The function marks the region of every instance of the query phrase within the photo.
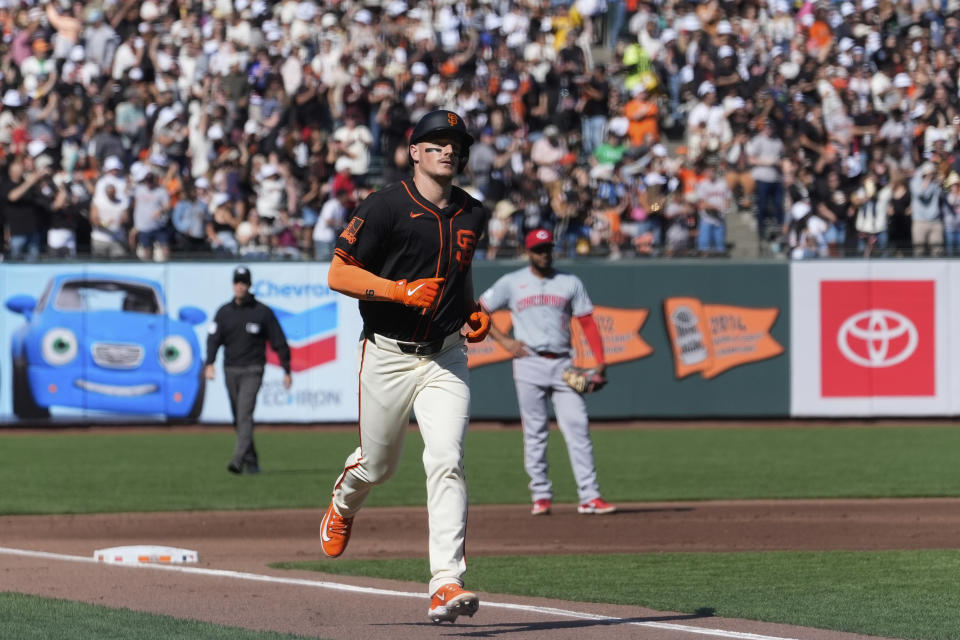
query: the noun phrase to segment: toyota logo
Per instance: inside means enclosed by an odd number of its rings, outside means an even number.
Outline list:
[[[837,336],[837,345],[843,355],[851,362],[864,367],[875,368],[891,367],[904,362],[915,352],[919,339],[918,330],[912,321],[901,313],[885,309],[871,309],[853,315],[846,319],[840,327]]]

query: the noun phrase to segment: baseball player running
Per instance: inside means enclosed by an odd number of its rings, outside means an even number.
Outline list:
[[[605,367],[602,339],[592,316],[593,306],[579,277],[553,269],[553,234],[544,228],[528,232],[525,243],[530,263],[529,267],[505,274],[480,296],[480,302],[484,310],[491,313],[502,308],[510,309],[514,337],[507,336],[495,326],[490,327],[490,335],[514,356],[513,371],[524,436],[525,469],[530,478],[534,515],[550,514],[553,499],[552,484],[548,477],[547,446],[549,427],[546,401],[551,397],[559,428],[566,442],[579,496],[578,512],[582,514],[609,514],[617,508],[603,499],[599,490],[584,398],[563,380],[563,372],[572,365],[570,323],[571,315],[579,322],[597,362],[597,374],[602,378]]]
[[[467,496],[463,465],[463,443],[469,419],[470,393],[465,341],[481,341],[486,335],[490,321],[474,298],[471,265],[476,243],[490,216],[482,204],[451,183],[455,175],[465,167],[473,139],[459,115],[445,110],[426,114],[412,131],[409,150],[414,169],[412,180],[403,180],[365,198],[338,239],[328,277],[330,288],[358,299],[364,327],[359,349],[359,447],[347,458],[343,472],[336,480],[330,504],[321,523],[321,546],[326,555],[337,558],[347,546],[355,517],[373,486],[389,479],[396,469],[412,410],[424,441],[423,461],[427,483],[431,604],[427,616],[435,622],[454,621],[461,614],[472,616],[480,606],[476,595],[463,589]],[[471,330],[461,335],[465,321]]]

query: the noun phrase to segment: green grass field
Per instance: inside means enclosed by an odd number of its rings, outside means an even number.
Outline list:
[[[219,428],[208,432],[73,432],[38,435],[0,432],[0,486],[17,486],[17,492],[0,491],[0,514],[41,514],[210,509],[322,508],[347,456],[357,444],[355,433],[259,430],[256,437],[264,474],[238,478],[224,471],[233,445],[233,433]],[[633,430],[599,429],[594,431],[595,456],[605,497],[615,502],[720,499],[960,496],[960,475],[956,471],[956,452],[960,451],[960,428],[932,427]],[[529,502],[518,429],[480,430],[468,434],[466,464],[471,504],[519,504]],[[420,435],[411,431],[397,475],[370,495],[369,506],[422,505],[425,501]],[[557,432],[551,434],[550,461],[558,502],[575,502],[576,494],[562,439]]]
[[[233,627],[226,627],[121,609],[114,609],[56,599],[48,599],[12,593],[0,593],[0,637],[19,640],[73,640],[84,639],[109,640],[169,640],[175,638],[195,640],[288,640],[302,637],[286,634],[255,632]]]
[[[513,557],[472,557],[470,561],[470,589],[489,592],[649,607],[657,610],[750,619],[896,638],[923,640],[956,640],[960,626],[960,589],[956,586],[960,567],[960,550],[923,551],[847,552],[672,553],[628,555]],[[360,561],[345,558],[274,566],[309,570],[424,582],[430,579],[423,560]]]
[[[604,592],[604,601],[686,612],[711,610],[718,614],[917,640],[945,640],[960,637],[960,600],[955,578],[960,568],[960,552],[952,551],[693,554],[536,558],[476,558],[471,561],[471,586],[479,590],[593,601]],[[719,499],[960,496],[960,478],[954,461],[960,446],[960,429],[942,426],[886,427],[868,428],[820,427],[653,430],[596,429],[594,439],[600,479],[606,497],[614,502]],[[17,489],[0,492],[0,515],[205,509],[321,508],[346,456],[357,443],[354,433],[262,430],[256,435],[264,474],[237,478],[224,471],[234,438],[231,432],[218,429],[207,432],[72,432],[37,435],[12,431],[0,432],[0,486]],[[518,429],[471,431],[467,445],[467,471],[471,504],[528,503]],[[399,473],[371,495],[368,506],[422,505],[425,499],[419,435],[411,431]],[[313,568],[424,581],[426,568],[422,560],[362,562],[319,563]],[[551,441],[551,467],[559,502],[574,502],[576,497],[562,440],[555,432]],[[38,605],[0,597],[0,629],[15,609]],[[580,576],[603,576],[603,589]]]

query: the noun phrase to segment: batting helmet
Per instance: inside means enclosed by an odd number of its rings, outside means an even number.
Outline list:
[[[456,113],[444,110],[436,110],[424,115],[416,125],[410,137],[410,144],[415,144],[422,141],[431,135],[439,133],[452,135],[460,141],[458,172],[462,172],[468,161],[470,147],[474,141],[473,136],[468,133],[464,120]]]

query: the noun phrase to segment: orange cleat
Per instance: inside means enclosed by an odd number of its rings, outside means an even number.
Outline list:
[[[465,590],[459,585],[455,583],[450,583],[439,588],[433,595],[431,599],[431,606],[427,616],[435,623],[446,622],[455,622],[459,615],[473,616],[479,608],[479,598],[473,593]]]
[[[340,556],[345,550],[349,541],[353,519],[341,517],[331,502],[323,518],[320,529],[321,545],[324,554],[332,558]]]

